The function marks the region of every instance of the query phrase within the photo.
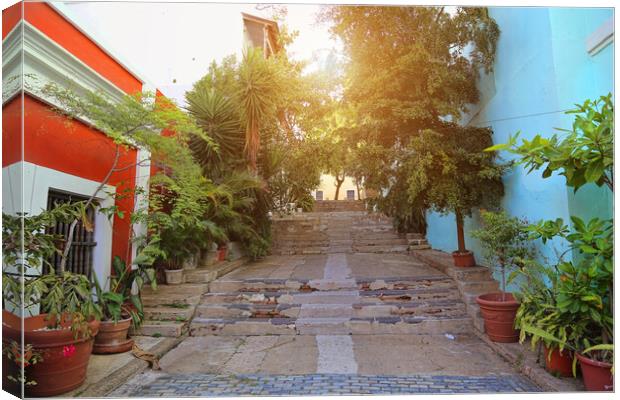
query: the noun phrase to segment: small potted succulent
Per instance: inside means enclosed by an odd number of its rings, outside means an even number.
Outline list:
[[[472,232],[472,236],[479,240],[484,252],[484,256],[490,267],[498,268],[501,276],[501,292],[488,293],[478,296],[476,300],[480,307],[484,322],[486,332],[492,341],[509,343],[519,341],[519,331],[515,329],[514,324],[517,311],[519,304],[514,295],[506,292],[506,287],[516,276],[520,268],[525,267],[533,258],[533,251],[527,230],[528,224],[515,217],[510,217],[505,211],[497,212],[483,211],[481,214],[483,222],[482,228]],[[514,271],[507,277],[508,270]]]

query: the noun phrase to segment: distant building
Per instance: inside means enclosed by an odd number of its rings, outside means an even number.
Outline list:
[[[279,31],[277,23],[274,21],[255,16],[245,13],[241,13],[243,21],[243,32],[244,46],[250,45],[254,47],[262,48],[266,58],[279,51],[277,36],[278,37]]]
[[[319,201],[324,200],[335,200],[336,186],[336,180],[332,175],[324,174],[321,177],[321,184],[312,194],[315,200]],[[367,198],[363,187],[356,185],[354,179],[350,177],[346,177],[340,188],[338,200],[361,200]]]

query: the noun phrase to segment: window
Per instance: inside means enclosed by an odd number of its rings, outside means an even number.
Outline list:
[[[315,198],[316,196],[316,200],[321,201],[323,200],[323,191],[317,190],[316,193]]]
[[[93,227],[92,231],[88,232],[81,221],[78,222],[74,230],[72,246],[67,258],[66,271],[88,276],[92,273],[93,255],[93,250],[96,245],[94,240],[95,218],[95,211],[92,206],[86,213]],[[47,210],[51,209],[57,204],[61,204],[69,202],[77,202],[87,200],[87,197],[67,193],[54,190],[50,190],[48,195]],[[70,227],[70,223],[59,223],[55,226],[48,229],[46,233],[62,235],[65,239],[65,244],[68,237]],[[58,270],[61,262],[61,256],[57,253],[48,260],[49,263],[53,269]],[[50,269],[50,265],[44,262],[43,273],[48,273]]]
[[[347,190],[346,194],[347,200],[355,200],[355,191],[353,190]]]

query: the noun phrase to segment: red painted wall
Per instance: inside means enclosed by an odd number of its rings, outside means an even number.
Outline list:
[[[126,70],[109,56],[96,44],[82,33],[47,4],[36,2],[26,2],[24,10],[25,19],[30,23],[72,54],[127,93],[133,94],[142,91],[142,82]]]
[[[23,105],[24,117],[24,160],[42,166],[95,181],[102,181],[113,161],[115,150],[113,142],[102,133],[78,121],[69,121],[53,112],[47,105],[26,94]],[[24,16],[27,21],[83,62],[127,93],[135,93],[142,91],[142,82],[110,57],[96,44],[82,33],[47,4],[35,2],[24,3]],[[21,161],[21,115],[22,105],[20,96],[3,105],[2,167]],[[134,194],[130,193],[126,198],[117,200],[116,204],[125,214],[125,218],[114,217],[112,256],[120,256],[129,262],[131,257],[129,213],[134,209]],[[135,182],[137,151],[133,149],[125,149],[119,161],[119,167],[133,166],[112,175],[109,184],[115,186],[118,194],[128,188],[133,190]],[[21,18],[22,4],[18,3],[3,11],[3,39]]]
[[[19,21],[22,17],[22,2],[19,2],[3,10],[2,11],[2,38],[4,39],[13,28]]]
[[[102,181],[112,165],[116,147],[109,138],[100,132],[78,121],[70,121],[52,111],[46,104],[26,95],[24,101],[25,120],[24,125],[24,149],[25,161],[73,175],[96,181]],[[129,213],[134,209],[133,193],[126,198],[117,200],[116,204],[125,214],[125,218],[114,217],[112,256],[118,255],[129,262],[131,257]],[[122,171],[113,173],[109,184],[115,186],[118,194],[127,188],[134,189],[136,168],[133,166]],[[138,152],[134,149],[124,149],[119,160],[118,167],[135,165]]]
[[[16,96],[3,107],[2,114],[2,167],[5,167],[21,160],[21,151],[22,147],[21,136],[21,127],[22,107],[21,96]]]

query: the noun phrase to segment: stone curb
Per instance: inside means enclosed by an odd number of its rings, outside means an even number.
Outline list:
[[[134,357],[131,361],[110,373],[109,375],[79,391],[71,397],[87,397],[91,398],[98,397],[105,397],[110,393],[125,383],[135,375],[142,372],[148,368],[149,362]],[[148,351],[154,353],[160,359],[168,352],[176,347],[186,336],[185,335],[175,338],[165,338]]]

